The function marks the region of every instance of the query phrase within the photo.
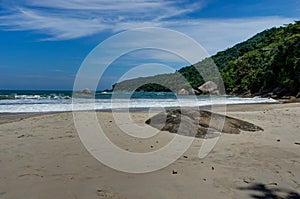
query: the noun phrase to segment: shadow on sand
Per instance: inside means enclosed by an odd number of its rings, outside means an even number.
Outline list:
[[[276,188],[278,187],[273,187],[277,185],[275,184],[273,184],[273,186],[263,184],[261,183],[253,183],[251,186],[247,187],[241,187],[237,189],[242,190],[253,191],[257,193],[250,194],[251,197],[257,199],[300,199],[300,195],[296,192],[291,190]]]

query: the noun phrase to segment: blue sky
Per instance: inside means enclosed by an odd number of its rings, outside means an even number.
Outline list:
[[[191,37],[201,44],[210,55],[227,48],[248,38],[265,29],[299,20],[300,6],[300,1],[296,0],[202,0],[195,1],[191,0],[182,1],[160,0],[59,0],[46,1],[25,0],[0,0],[0,89],[72,89],[76,73],[84,59],[94,47],[111,36],[126,30],[145,27],[163,27],[179,31]],[[146,64],[151,62],[167,64],[176,69],[186,65],[184,61],[162,60],[165,56],[153,59],[153,52],[146,51],[142,54],[150,57],[134,56],[139,58],[130,63],[129,58],[121,58],[114,63],[101,82],[100,89],[109,88],[118,78],[135,64]],[[151,72],[161,73],[159,69]]]

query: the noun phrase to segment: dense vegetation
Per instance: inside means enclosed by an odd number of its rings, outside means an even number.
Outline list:
[[[225,88],[227,93],[240,95],[245,93],[258,94],[262,94],[283,89],[291,95],[296,95],[300,90],[300,21],[296,21],[294,24],[290,24],[283,27],[269,29],[258,34],[246,41],[236,45],[224,51],[219,52],[210,58],[205,59],[193,66],[188,66],[183,68],[172,74],[159,75],[151,77],[133,79],[116,84],[116,90],[129,90],[136,89],[135,85],[145,85],[138,90],[151,91],[167,91],[166,87],[173,91],[177,91],[182,88],[188,89],[192,88],[197,90],[200,85],[204,83],[203,79],[196,69],[201,70],[214,61],[220,72],[224,82]]]
[[[192,87],[184,79],[184,77],[178,72],[170,74],[165,74],[148,77],[143,77],[124,81],[115,85],[114,86],[114,90],[131,91],[135,90],[140,91],[147,91],[166,92],[171,91],[176,92],[178,91],[180,87],[188,89]]]
[[[291,95],[295,95],[300,89],[300,22],[296,22],[295,24],[291,24],[285,27],[277,28],[273,28],[257,35],[248,41],[251,41],[251,45],[243,46],[247,48],[244,53],[226,63],[221,70],[223,78],[227,91],[231,93],[240,94],[244,92],[259,93],[269,92],[277,88],[285,88]]]

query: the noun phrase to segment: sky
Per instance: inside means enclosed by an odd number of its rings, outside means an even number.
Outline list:
[[[179,0],[55,0],[48,1],[26,0],[0,0],[0,89],[45,89],[68,90],[72,89],[77,72],[85,59],[96,46],[113,36],[122,32],[138,28],[151,27],[166,28],[178,31],[190,37],[202,45],[209,55],[228,48],[253,36],[257,33],[269,28],[281,26],[300,19],[300,0]],[[145,49],[122,56],[115,60],[101,78],[99,89],[111,88],[112,84],[118,81],[120,77],[135,66],[144,65],[148,67],[153,64],[152,70],[147,73],[151,75],[167,72],[159,69],[162,64],[167,65],[174,71],[189,64],[185,61],[169,53],[151,49]]]

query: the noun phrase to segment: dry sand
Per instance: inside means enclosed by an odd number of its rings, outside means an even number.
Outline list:
[[[300,190],[300,145],[294,144],[300,141],[300,104],[250,105],[229,106],[226,114],[253,123],[262,127],[265,132],[244,132],[238,135],[231,135],[223,134],[211,153],[203,159],[199,159],[198,154],[203,139],[196,138],[191,146],[182,157],[170,165],[158,171],[142,174],[131,174],[117,171],[105,166],[90,155],[81,142],[74,126],[72,113],[61,113],[49,114],[27,117],[22,116],[1,118],[0,133],[0,198],[19,199],[51,198],[60,199],[76,198],[80,199],[107,198],[149,199],[154,198],[170,199],[227,198],[273,198],[277,197],[288,198],[299,198]],[[124,135],[116,125],[110,112],[98,112],[98,117],[105,129],[109,138],[117,145],[129,151],[138,152],[145,152],[154,151],[168,143],[175,136],[164,131],[149,139],[138,139]],[[134,112],[131,116],[136,123],[147,129],[141,133],[153,132],[153,128],[149,126],[144,126],[144,121],[148,119],[150,115],[145,112]],[[119,123],[127,128],[128,124],[120,119]],[[173,170],[177,170],[177,174],[172,174]],[[119,112],[120,117],[125,113]]]

